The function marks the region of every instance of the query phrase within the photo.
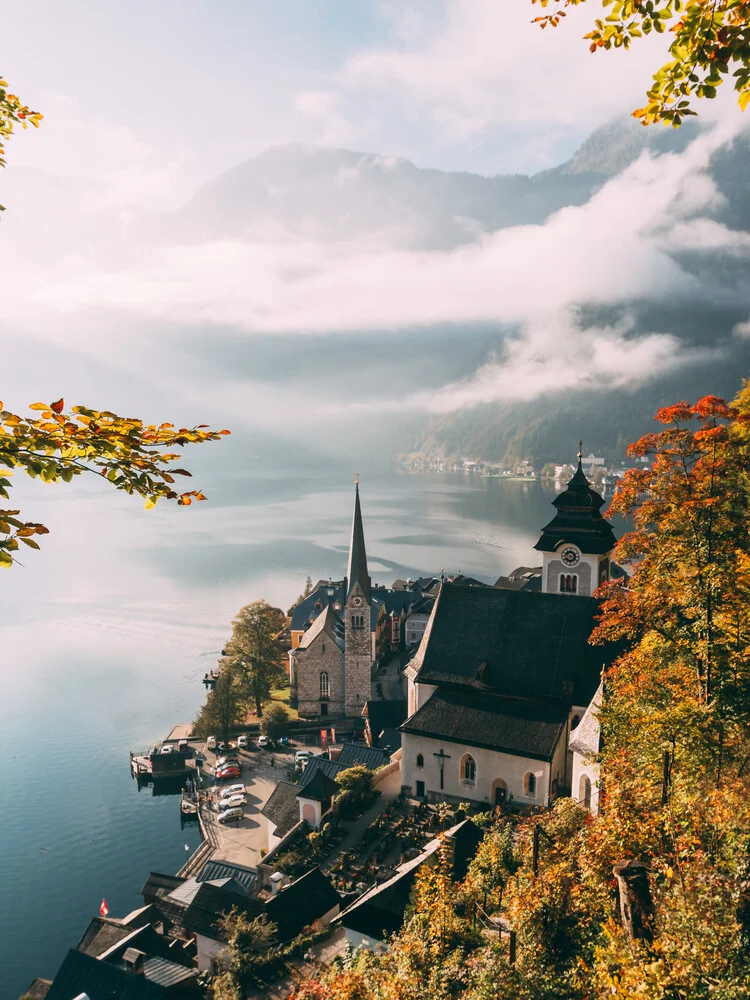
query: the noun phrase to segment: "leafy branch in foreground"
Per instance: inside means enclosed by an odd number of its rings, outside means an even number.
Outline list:
[[[116,489],[146,497],[146,509],[154,508],[158,499],[176,500],[179,506],[206,499],[200,490],[180,491],[173,488],[176,476],[192,476],[188,470],[171,466],[181,455],[171,449],[189,444],[215,440],[231,432],[210,430],[205,424],[192,428],[175,428],[173,424],[147,425],[137,418],[125,418],[108,411],[98,411],[75,405],[68,414],[64,413],[64,400],[49,404],[37,402],[29,408],[40,413],[39,417],[21,417],[0,407],[0,465],[11,471],[0,478],[0,497],[9,501],[12,470],[19,468],[29,476],[48,483],[67,482],[86,471],[102,475]],[[33,536],[47,534],[45,525],[19,519],[20,510],[0,510],[0,567],[9,568],[15,560],[12,552],[19,550],[19,541],[33,550],[40,548]]]
[[[26,129],[29,122],[37,129],[43,117],[39,112],[32,111],[28,106],[24,105],[16,95],[7,93],[8,82],[0,76],[0,167],[5,167],[5,142],[12,135],[16,125],[20,124],[22,128]],[[4,211],[4,206],[0,205],[0,211]]]
[[[678,127],[685,116],[697,114],[691,107],[691,98],[715,98],[718,88],[731,73],[741,110],[750,102],[750,0],[601,0],[602,6],[611,10],[604,19],[596,19],[592,30],[585,35],[592,53],[600,49],[629,48],[633,41],[651,33],[667,33],[673,38],[668,47],[670,59],[656,72],[644,106],[632,112],[645,125],[660,122]],[[544,8],[552,7],[552,11],[533,19],[543,28],[549,25],[555,28],[566,15],[565,8],[581,4],[587,0],[530,0]]]

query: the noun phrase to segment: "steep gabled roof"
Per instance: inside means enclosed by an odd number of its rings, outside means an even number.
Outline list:
[[[358,481],[355,487],[355,500],[346,584],[346,599],[351,595],[354,585],[358,584],[366,602],[370,603],[371,591],[371,583],[368,569],[359,493]]]
[[[589,704],[598,685],[602,667],[616,656],[615,646],[590,646],[588,639],[596,623],[600,603],[594,598],[486,588],[468,588],[444,583],[419,649],[408,671],[417,673],[418,683],[455,686],[522,698],[567,700],[568,704]]]
[[[320,634],[324,633],[328,636],[342,649],[344,648],[344,640],[343,623],[330,603],[320,613],[305,632],[298,645],[297,649],[307,649]]]
[[[107,962],[99,960],[74,949],[70,949],[59,970],[47,995],[47,1000],[74,1000],[83,992],[92,1000],[109,1000],[114,997],[118,1000],[160,1000],[168,995],[164,987],[140,974],[135,974],[121,969]]]
[[[569,741],[569,749],[587,758],[593,758],[598,754],[601,748],[601,731],[598,716],[601,709],[603,697],[603,687],[601,683],[578,726],[572,731]]]
[[[229,878],[237,885],[249,893],[256,879],[256,869],[221,860],[210,859],[205,863],[196,877],[198,882]]]
[[[348,768],[358,764],[361,764],[373,771],[389,763],[390,759],[389,754],[383,750],[363,744],[344,743],[337,761],[341,768]]]
[[[292,610],[290,629],[297,631],[307,629],[310,624],[317,616],[322,609],[337,602],[343,606],[346,598],[344,587],[344,581],[320,581],[311,593]]]
[[[261,814],[268,819],[275,827],[274,836],[282,838],[300,821],[299,808],[297,801],[298,785],[287,781],[280,781],[261,810]]]
[[[293,937],[300,933],[303,929],[324,916],[340,903],[340,897],[329,880],[318,867],[313,869],[282,889],[266,903],[265,910],[268,917],[277,927],[279,939],[283,941]]]
[[[340,790],[339,786],[335,780],[327,775],[321,769],[316,769],[315,773],[312,779],[297,791],[297,798],[303,798],[319,802],[324,802],[328,801]]]
[[[215,940],[222,940],[219,922],[221,917],[235,908],[252,919],[263,912],[263,903],[259,900],[245,896],[235,891],[215,885],[210,882],[203,882],[185,910],[180,922],[182,927],[189,931],[202,934]]]

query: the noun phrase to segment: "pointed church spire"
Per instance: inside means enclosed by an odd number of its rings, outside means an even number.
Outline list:
[[[357,473],[355,479],[355,501],[346,585],[346,599],[350,596],[354,584],[358,583],[368,604],[371,598],[370,578],[368,572],[359,493],[359,474]]]

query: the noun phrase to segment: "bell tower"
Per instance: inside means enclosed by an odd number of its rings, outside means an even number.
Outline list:
[[[355,500],[347,575],[344,583],[345,595],[344,621],[345,625],[345,711],[347,716],[359,716],[366,701],[370,699],[373,656],[373,643],[371,625],[371,582],[368,571],[359,492],[359,474],[355,479]]]
[[[605,500],[591,486],[582,468],[582,442],[579,442],[578,462],[577,469],[566,488],[553,502],[556,512],[555,516],[543,529],[535,548],[543,553],[542,592],[583,596],[591,596],[598,585],[610,578],[610,555],[616,543],[616,538],[609,522],[600,513]]]

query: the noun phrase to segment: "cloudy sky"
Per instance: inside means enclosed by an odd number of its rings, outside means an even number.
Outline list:
[[[25,101],[45,114],[43,128],[13,137],[0,192],[8,210],[0,226],[5,336],[15,373],[12,403],[65,393],[122,409],[173,407],[184,420],[200,405],[202,417],[294,437],[306,417],[324,430],[379,415],[442,413],[490,401],[533,397],[578,385],[624,388],[707,354],[681,342],[679,329],[640,329],[626,307],[604,323],[586,325],[578,313],[582,303],[610,306],[643,296],[657,300],[704,295],[702,283],[675,261],[677,252],[709,248],[718,255],[746,254],[748,238],[712,218],[723,200],[705,170],[713,151],[731,141],[741,122],[734,109],[712,115],[712,127],[678,155],[641,158],[599,190],[553,212],[535,212],[497,228],[486,211],[458,210],[428,191],[429,177],[409,174],[407,166],[492,175],[539,172],[567,160],[598,125],[628,121],[665,44],[656,36],[629,53],[590,54],[582,37],[594,6],[574,10],[562,28],[543,32],[530,23],[537,10],[524,0],[357,0],[222,0],[136,0],[126,5],[28,0],[22,17],[4,26],[2,71]],[[371,156],[319,159],[315,146],[363,151]],[[260,154],[256,173],[214,178]],[[471,204],[469,179],[452,180],[457,201]],[[372,337],[391,354],[397,347],[401,364],[385,367]],[[502,350],[485,346],[500,331],[507,335]],[[292,145],[281,161],[263,151]],[[23,362],[30,349],[39,361],[32,371]]]

